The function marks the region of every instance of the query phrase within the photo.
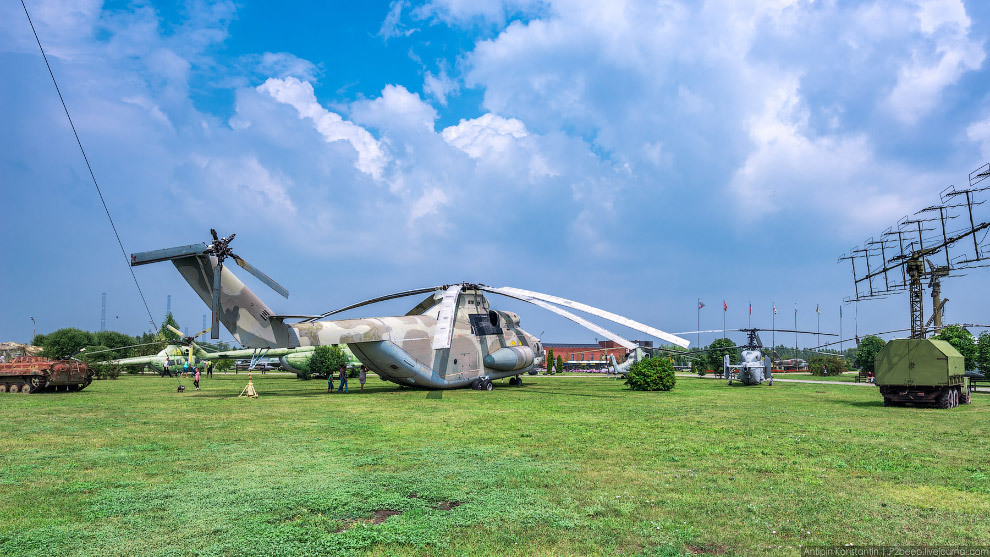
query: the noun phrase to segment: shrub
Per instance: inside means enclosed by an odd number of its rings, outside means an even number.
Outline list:
[[[843,359],[833,355],[818,355],[811,358],[808,365],[811,375],[820,376],[824,375],[825,366],[827,365],[828,375],[830,376],[839,375],[849,371],[847,362]]]
[[[698,358],[691,361],[691,371],[695,373],[699,376],[704,376],[707,367],[705,358]]]
[[[878,337],[870,335],[863,338],[858,347],[854,363],[862,372],[874,372],[874,363],[877,353],[885,346],[886,342]]]
[[[335,345],[331,346],[324,345],[316,347],[313,354],[310,359],[309,370],[297,372],[297,376],[302,379],[309,380],[311,375],[321,375],[325,376],[339,372],[339,367],[348,363],[345,355],[340,347]]]
[[[550,374],[553,374],[557,372],[563,372],[563,368],[564,364],[562,356],[558,355],[556,358],[556,371]]]
[[[670,391],[675,385],[676,380],[671,359],[664,357],[645,358],[633,364],[628,371],[626,383],[634,390],[655,391]]]

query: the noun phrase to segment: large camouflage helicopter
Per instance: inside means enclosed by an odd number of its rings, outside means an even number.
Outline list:
[[[316,316],[276,314],[240,281],[223,263],[231,257],[243,268],[283,296],[289,297],[286,289],[232,252],[229,246],[235,235],[222,238],[212,229],[213,242],[131,254],[131,266],[170,261],[212,311],[214,339],[219,335],[218,323],[222,323],[241,345],[258,350],[346,344],[359,360],[384,379],[402,385],[438,389],[470,387],[485,390],[493,389],[492,380],[509,377],[511,384],[520,384],[522,375],[535,368],[544,355],[540,339],[521,329],[519,316],[512,312],[492,310],[484,293],[493,293],[528,302],[563,316],[631,350],[637,345],[558,306],[563,306],[601,317],[685,348],[688,341],[655,328],[609,312],[559,297],[508,287],[492,287],[480,284],[462,283],[416,289],[373,298]],[[428,295],[404,316],[364,318],[326,321],[322,320],[337,313],[392,299]],[[286,323],[287,319],[303,319],[295,323]]]

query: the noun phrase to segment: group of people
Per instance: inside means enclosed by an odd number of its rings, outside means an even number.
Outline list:
[[[187,375],[191,375],[193,379],[195,390],[200,390],[199,383],[201,379],[201,368],[195,365],[190,366],[189,361],[184,361],[180,377],[186,377]],[[206,376],[212,378],[214,366],[212,362],[208,362],[202,366]],[[174,375],[170,372],[169,365],[169,361],[167,358],[163,365],[163,376],[167,375],[167,376],[171,377]]]
[[[339,369],[338,377],[339,379],[339,385],[336,392],[340,393],[342,390],[345,394],[349,394],[347,372],[347,366],[342,364]],[[360,385],[360,392],[363,392],[363,388],[365,384],[367,375],[367,367],[363,364],[360,369],[358,378]],[[333,393],[334,389],[333,380],[334,376],[331,372],[328,376],[328,393]]]

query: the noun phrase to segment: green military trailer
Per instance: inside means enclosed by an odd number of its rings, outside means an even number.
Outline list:
[[[923,405],[933,405],[939,408],[952,408],[961,403],[968,404],[971,399],[969,380],[965,375],[964,357],[946,341],[931,339],[895,339],[885,345],[875,358],[875,381],[881,392],[885,406],[912,404]]]

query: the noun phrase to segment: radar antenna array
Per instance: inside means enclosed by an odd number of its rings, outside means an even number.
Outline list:
[[[986,242],[990,221],[976,215],[984,201],[978,199],[979,194],[990,189],[990,162],[968,174],[968,188],[959,189],[951,185],[940,192],[938,204],[929,206],[899,220],[895,227],[888,227],[878,239],[870,238],[840,257],[839,261],[849,260],[852,268],[855,297],[846,298],[846,302],[882,298],[904,291],[908,291],[911,319],[911,338],[923,338],[928,330],[938,331],[942,326],[942,314],[947,299],[941,299],[940,282],[942,278],[960,276],[960,270],[990,266],[990,246]],[[924,319],[924,281],[927,277],[932,298],[932,315],[926,323]],[[933,260],[941,251],[946,264],[935,264]],[[966,222],[964,226],[952,229],[954,219]],[[950,254],[951,246],[958,255]]]

